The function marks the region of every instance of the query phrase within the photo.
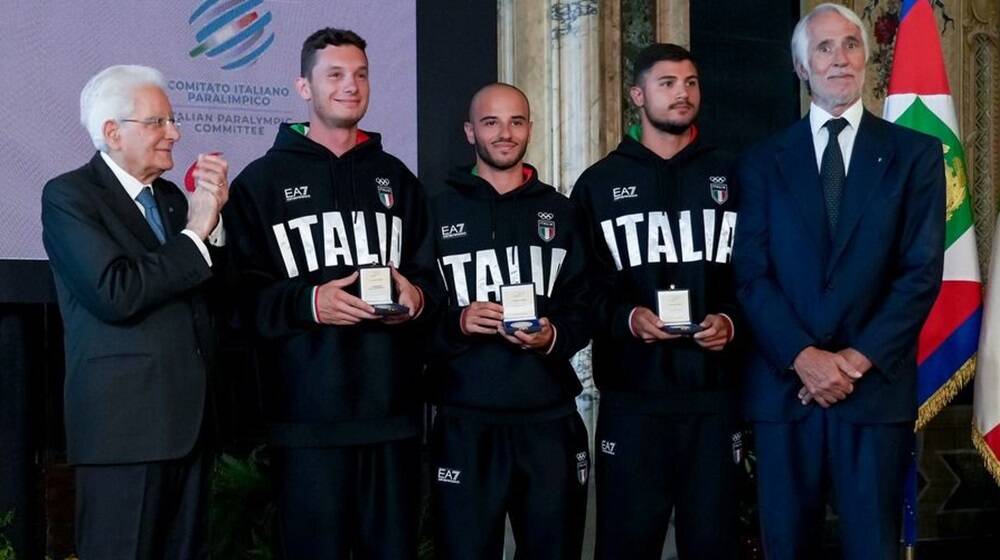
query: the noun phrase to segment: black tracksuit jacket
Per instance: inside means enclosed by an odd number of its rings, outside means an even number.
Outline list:
[[[281,124],[273,147],[261,158],[248,165],[233,182],[230,199],[223,213],[228,243],[240,278],[236,289],[243,325],[263,339],[264,373],[269,384],[267,408],[273,443],[291,446],[353,445],[412,437],[419,433],[421,373],[427,318],[432,315],[442,292],[433,257],[433,243],[422,186],[401,161],[383,151],[377,133],[359,133],[358,145],[339,157],[305,136],[305,125]],[[392,326],[369,320],[353,326],[318,325],[314,315],[315,286],[352,274],[361,265],[391,263],[424,293],[425,308],[416,320]],[[357,295],[357,282],[349,288]]]
[[[525,165],[526,183],[503,196],[468,167],[452,170],[447,187],[430,200],[437,262],[447,287],[447,306],[443,306],[436,325],[433,349],[431,400],[440,405],[500,413],[539,412],[572,404],[582,387],[568,360],[588,342],[586,263],[578,216],[570,200],[537,178],[535,169]],[[499,285],[517,283],[535,283],[538,317],[547,317],[556,328],[555,344],[548,355],[522,349],[496,335],[466,335],[461,332],[460,313],[471,301],[499,301]]]
[[[594,379],[602,395],[602,406],[638,413],[673,414],[709,413],[732,410],[733,397],[738,389],[737,347],[732,340],[722,352],[705,351],[689,338],[647,344],[630,334],[629,317],[635,306],[644,306],[656,313],[656,291],[673,287],[690,290],[691,320],[699,323],[708,313],[724,313],[734,320],[736,339],[746,334],[740,324],[730,260],[737,220],[734,157],[705,144],[698,138],[667,161],[630,137],[625,137],[617,149],[582,173],[571,195],[585,217],[595,271],[592,321],[595,327],[593,357]]]

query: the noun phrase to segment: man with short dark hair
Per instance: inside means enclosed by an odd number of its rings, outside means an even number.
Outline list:
[[[316,31],[304,41],[300,54],[300,77],[306,77],[310,76],[320,54],[327,46],[353,46],[364,52],[367,47],[367,42],[354,31],[327,27]]]
[[[76,551],[82,559],[199,559],[207,557],[207,493],[211,456],[205,449],[207,387],[215,344],[208,286],[219,274],[221,256],[206,241],[221,243],[218,212],[228,199],[227,164],[219,155],[199,155],[195,175],[196,188],[189,198],[161,175],[173,167],[172,149],[181,136],[166,92],[167,82],[159,71],[145,66],[117,65],[97,73],[80,93],[81,121],[98,151],[85,166],[54,178],[45,185],[42,196],[43,241],[54,276],[66,342],[65,417],[67,453],[76,475]]]
[[[755,342],[747,360],[743,405],[754,425],[761,524],[766,557],[779,560],[819,557],[827,494],[839,515],[840,540],[844,558],[898,559],[904,476],[910,457],[917,406],[916,352],[918,335],[940,287],[943,266],[945,198],[942,146],[939,140],[872,116],[861,104],[869,42],[861,18],[846,7],[830,3],[818,6],[799,21],[792,37],[793,64],[813,98],[807,117],[748,152],[741,163],[742,217],[734,251],[739,298]]]
[[[264,341],[268,376],[274,388],[269,403],[282,552],[287,559],[415,558],[420,491],[421,321],[431,313],[439,281],[433,258],[433,246],[422,188],[402,162],[382,150],[379,134],[358,129],[369,102],[368,61],[363,40],[351,31],[326,28],[313,33],[302,45],[302,74],[296,81],[296,90],[309,106],[309,123],[281,124],[273,148],[245,168],[234,182],[232,202],[225,216],[240,280],[241,317]],[[391,275],[378,284],[397,304],[381,315],[383,301],[365,301],[359,276],[370,266],[390,267]]]
[[[448,305],[438,320],[434,359],[431,364],[432,398],[438,407],[432,437],[432,488],[436,524],[436,552],[441,559],[498,560],[502,557],[505,519],[509,513],[519,559],[580,560],[590,465],[587,434],[574,402],[582,387],[568,360],[587,343],[590,328],[587,323],[586,260],[577,217],[570,200],[538,178],[536,169],[523,162],[531,131],[529,100],[514,86],[498,83],[480,88],[471,101],[465,133],[476,154],[476,165],[453,169],[446,187],[430,201],[438,262],[447,286]],[[531,310],[519,315],[516,297],[503,297],[518,290]]]
[[[735,470],[731,437],[737,429],[734,398],[737,381],[732,346],[736,305],[730,264],[737,214],[732,156],[705,143],[694,124],[701,102],[698,70],[688,50],[671,44],[654,44],[641,51],[635,61],[631,100],[640,111],[641,123],[624,138],[616,150],[584,172],[571,195],[585,214],[595,266],[593,369],[602,398],[596,437],[597,559],[659,559],[671,515],[675,514],[679,558],[736,558]],[[659,306],[661,298],[675,304]]]

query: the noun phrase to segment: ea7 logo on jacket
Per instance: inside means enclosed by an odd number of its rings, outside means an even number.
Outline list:
[[[711,196],[716,203],[720,205],[724,204],[728,199],[728,191],[727,178],[724,176],[709,176],[709,184]]]
[[[375,182],[378,192],[379,200],[387,209],[391,209],[394,204],[394,194],[390,184],[390,179],[383,177],[376,177]]]
[[[308,191],[310,186],[304,185],[299,186],[284,188],[283,190],[286,202],[308,199],[310,198]]]
[[[552,241],[556,235],[556,229],[553,213],[542,212],[538,212],[538,233],[541,239],[546,242]]]
[[[441,227],[441,237],[443,240],[464,237],[467,235],[464,223],[460,223],[456,224]]]
[[[445,468],[437,468],[437,481],[452,484],[461,484],[460,480],[461,472],[460,470]]]
[[[637,198],[637,186],[628,186],[626,187],[616,187],[612,189],[613,196],[613,200],[616,202],[624,199],[633,198]]]
[[[607,455],[615,455],[616,442],[611,441],[607,440],[601,440],[601,452]]]

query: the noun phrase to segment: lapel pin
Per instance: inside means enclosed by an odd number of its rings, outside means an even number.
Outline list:
[[[877,162],[880,163],[884,160],[883,159],[880,155],[878,158],[877,156]]]

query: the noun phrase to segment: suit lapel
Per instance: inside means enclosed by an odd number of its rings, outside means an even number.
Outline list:
[[[829,274],[846,247],[861,217],[869,205],[869,200],[878,190],[884,174],[894,155],[889,143],[883,141],[883,122],[866,111],[864,111],[852,152],[849,169],[840,206],[839,219],[827,272]]]
[[[90,167],[96,183],[105,189],[104,201],[121,221],[143,244],[148,249],[154,249],[160,246],[160,243],[133,200],[129,198],[124,188],[104,161],[98,152],[90,161]]]
[[[778,166],[785,181],[785,185],[798,204],[802,221],[819,248],[825,252],[828,243],[827,222],[824,203],[820,193],[819,182],[819,175],[815,160],[815,152],[808,117],[802,119],[791,128],[781,144],[781,148],[776,155]]]

